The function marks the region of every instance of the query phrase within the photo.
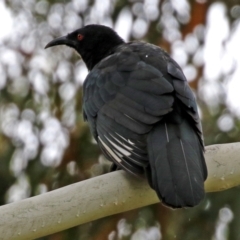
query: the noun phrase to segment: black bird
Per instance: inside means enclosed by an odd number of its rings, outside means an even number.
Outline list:
[[[199,118],[195,98],[179,65],[161,48],[151,44],[137,41],[126,43],[109,27],[98,25],[88,25],[67,35],[53,40],[47,44],[45,48],[57,45],[66,45],[75,49],[81,56],[89,71],[83,86],[83,104],[84,118],[88,121],[93,135],[105,156],[113,163],[112,170],[123,169],[137,176],[146,176],[150,185],[157,193],[159,197],[165,205],[175,208],[196,206],[204,197],[204,182],[207,176],[207,170],[204,157],[204,147],[201,124]]]

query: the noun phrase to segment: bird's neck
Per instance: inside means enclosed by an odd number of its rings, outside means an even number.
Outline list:
[[[89,71],[91,71],[94,67],[97,64],[103,59],[108,56],[112,54],[111,52],[104,52],[104,54],[99,52],[100,51],[94,52],[95,51],[89,52],[91,51],[87,52],[83,54],[81,54],[82,58],[86,65]]]
[[[120,39],[117,41],[100,44],[99,45],[86,50],[82,53],[81,54],[82,58],[86,65],[89,71],[91,71],[95,65],[108,56],[114,53],[115,49],[120,45],[124,43],[125,42],[121,39]]]

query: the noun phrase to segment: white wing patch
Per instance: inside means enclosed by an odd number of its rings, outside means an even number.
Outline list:
[[[126,140],[132,145],[135,145],[134,141],[133,143],[130,139]]]
[[[112,146],[113,146],[121,153],[125,156],[129,156],[132,154],[120,146],[111,141],[110,139],[105,136],[105,137]]]
[[[118,154],[114,154],[116,153],[110,149],[104,142],[100,137],[99,135],[98,138],[104,147],[107,152],[118,162],[120,163],[123,161],[116,155]]]
[[[134,151],[132,150],[134,149],[126,145],[118,139],[111,134],[109,132],[109,136],[110,134],[112,138],[120,144],[126,149],[130,151]],[[118,135],[121,137],[119,134]],[[126,139],[125,141],[127,141]]]
[[[103,134],[103,136],[98,136],[99,142],[105,151],[112,160],[121,165],[125,165],[124,168],[128,168],[127,166],[136,168],[136,164],[140,167],[145,167],[148,163],[147,157],[147,153],[145,153],[145,150],[139,146],[138,146],[133,142],[131,142],[135,140],[131,140],[127,139],[119,134],[115,132],[113,133],[108,132],[108,134]]]
[[[122,136],[116,132],[114,133],[124,140],[134,146],[136,144],[133,142],[129,139],[127,139]]]

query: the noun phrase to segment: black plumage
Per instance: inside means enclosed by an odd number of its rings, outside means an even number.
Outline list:
[[[92,134],[98,143],[104,154],[114,164],[112,169],[123,169],[137,176],[147,177],[150,185],[157,193],[163,203],[174,208],[196,206],[204,197],[204,181],[207,176],[207,171],[204,156],[204,147],[201,126],[197,110],[195,98],[180,67],[165,51],[154,45],[141,42],[132,42],[126,43],[110,28],[98,25],[88,25],[69,34],[51,41],[45,48],[63,44],[73,48],[79,53],[90,71],[83,85],[83,105],[84,117],[89,123]]]

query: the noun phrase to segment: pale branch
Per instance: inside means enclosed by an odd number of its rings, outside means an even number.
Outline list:
[[[159,202],[155,192],[151,190],[146,181],[134,177],[123,171],[118,171],[96,177],[74,184],[34,197],[17,202],[5,205],[0,207],[0,240],[13,240],[34,239],[64,230],[75,226],[118,213],[123,212]],[[208,168],[209,176],[205,184],[205,188],[207,192],[219,191],[231,188],[240,184],[240,143],[230,143],[232,144],[214,145],[206,147],[206,159]]]

